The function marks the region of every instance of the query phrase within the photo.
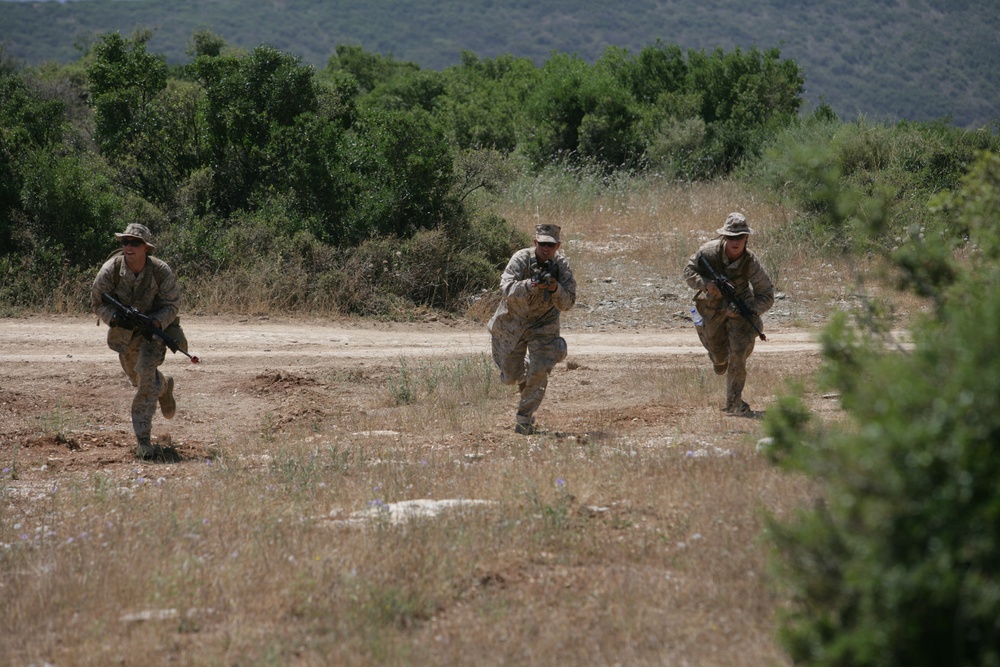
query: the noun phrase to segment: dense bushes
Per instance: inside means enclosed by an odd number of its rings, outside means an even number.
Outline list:
[[[370,295],[385,293],[405,304],[456,308],[469,292],[489,286],[521,239],[502,220],[477,211],[475,201],[509,178],[508,157],[539,169],[556,162],[606,170],[664,167],[694,178],[724,173],[757,150],[762,137],[790,121],[798,107],[802,81],[797,67],[774,52],[689,53],[657,43],[636,55],[615,48],[593,66],[574,56],[555,54],[541,67],[508,56],[483,61],[468,53],[460,66],[439,72],[342,45],[321,73],[266,44],[246,53],[230,50],[220,38],[204,31],[194,34],[187,65],[168,67],[162,56],[148,52],[149,30],[128,37],[106,33],[65,77],[86,92],[90,113],[83,118],[37,86],[15,67],[5,67],[0,80],[3,165],[0,210],[5,293],[37,293],[56,288],[54,275],[33,275],[26,267],[48,266],[54,256],[84,276],[104,259],[114,231],[133,219],[148,223],[162,241],[160,252],[187,282],[202,285],[215,278],[248,281],[247,267],[262,262],[277,269],[269,284],[281,284],[280,308],[313,300],[287,291],[304,288],[279,277],[294,270],[332,287],[340,296],[329,301],[356,312],[380,311]],[[296,248],[329,246],[318,266],[288,264]],[[48,67],[45,76],[48,91],[60,74]]]
[[[446,288],[412,289],[427,262],[414,259],[413,279],[387,283],[382,274],[359,272],[409,303],[453,308],[491,272],[498,272],[514,247],[473,242],[459,230],[474,228],[491,238],[514,238],[505,221],[485,216],[476,208],[478,197],[497,191],[516,165],[539,171],[552,165],[607,174],[653,172],[682,180],[726,176],[741,168],[765,187],[780,192],[834,237],[852,235],[836,225],[815,170],[795,159],[804,142],[819,144],[841,180],[889,210],[879,241],[891,247],[903,236],[904,224],[923,218],[928,194],[953,186],[976,149],[997,147],[997,135],[963,133],[943,125],[843,125],[825,108],[809,119],[797,119],[803,80],[798,67],[774,50],[688,51],[658,42],[634,53],[611,47],[593,66],[574,56],[555,53],[540,67],[509,55],[485,60],[465,53],[460,65],[438,72],[342,45],[320,73],[266,44],[243,54],[207,31],[194,35],[187,65],[167,67],[161,56],[147,52],[148,31],[129,37],[104,34],[79,63],[61,73],[68,83],[56,94],[60,72],[50,67],[34,78],[7,65],[0,74],[0,152],[0,240],[8,265],[41,266],[23,259],[44,248],[85,273],[103,260],[112,231],[130,220],[145,220],[165,242],[162,250],[184,279],[205,281],[259,254],[281,264],[277,249],[296,238],[328,246],[343,272],[353,253],[407,243],[418,236],[430,245],[451,248],[467,243],[462,271],[433,263]],[[250,246],[238,243],[229,229],[249,231],[270,241]],[[47,279],[10,271],[4,283],[32,280],[36,288]],[[84,90],[90,111],[83,114],[69,91]],[[473,267],[476,278],[458,279]]]
[[[798,120],[773,136],[761,160],[747,162],[740,174],[766,191],[775,193],[794,209],[805,213],[798,221],[825,242],[847,249],[860,239],[870,248],[888,250],[899,246],[910,235],[908,230],[932,224],[929,199],[939,193],[955,189],[980,150],[1000,152],[1000,135],[984,131],[969,131],[938,123],[871,124],[862,119],[844,124],[824,107],[811,116]],[[878,214],[860,209],[857,216],[846,216],[836,207],[845,201],[829,196],[833,187],[848,189],[879,210]],[[871,234],[856,234],[854,227],[860,227]]]
[[[768,454],[787,469],[805,473],[823,484],[818,505],[793,520],[772,524],[781,576],[793,601],[782,621],[782,639],[794,663],[806,665],[1000,665],[1000,496],[995,485],[1000,472],[1000,359],[995,351],[1000,342],[1000,247],[994,227],[1000,212],[1000,157],[983,153],[956,194],[937,199],[934,229],[963,229],[966,241],[928,231],[909,240],[904,258],[925,257],[951,269],[924,274],[919,286],[939,307],[912,327],[913,351],[886,346],[881,326],[850,327],[845,316],[837,317],[823,336],[825,386],[838,392],[848,420],[833,426],[814,419],[797,398],[789,397],[767,415],[774,441]],[[961,250],[962,263],[950,252],[955,245]]]

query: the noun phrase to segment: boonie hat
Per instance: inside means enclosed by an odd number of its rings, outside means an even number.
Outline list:
[[[538,224],[535,228],[535,240],[541,242],[559,243],[561,227],[554,224]]]
[[[731,237],[753,234],[755,232],[747,224],[746,218],[742,213],[734,212],[729,214],[725,222],[723,227],[717,230],[718,234]]]
[[[123,233],[115,233],[116,238],[120,240],[123,238],[136,238],[141,239],[151,249],[155,248],[152,239],[150,230],[144,225],[137,223],[129,223]]]

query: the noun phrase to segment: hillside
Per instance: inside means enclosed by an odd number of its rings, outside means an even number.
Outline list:
[[[871,120],[931,120],[947,118],[960,127],[979,128],[1000,117],[1000,3],[991,0],[639,0],[615,4],[589,0],[530,2],[523,0],[398,0],[389,4],[356,0],[275,0],[264,4],[245,0],[94,0],[25,2],[0,0],[0,38],[10,56],[33,65],[49,59],[67,63],[80,55],[78,47],[98,33],[117,30],[127,34],[140,25],[156,30],[148,48],[180,63],[193,30],[207,27],[234,45],[250,48],[266,42],[322,68],[337,44],[358,44],[367,50],[418,63],[427,69],[442,69],[458,62],[463,49],[485,58],[508,53],[542,62],[554,51],[577,54],[592,62],[610,45],[636,51],[658,39],[688,49],[779,47],[783,56],[797,61],[806,73],[806,97],[810,106],[826,100],[844,120],[862,114]]]

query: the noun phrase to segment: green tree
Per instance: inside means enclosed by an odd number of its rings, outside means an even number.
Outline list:
[[[107,157],[114,158],[129,151],[136,136],[148,131],[148,125],[156,122],[153,101],[167,84],[167,68],[163,58],[147,52],[146,43],[152,35],[147,31],[139,31],[131,39],[125,39],[118,33],[103,34],[94,49],[95,58],[88,69],[91,96],[95,112],[96,138],[101,149]]]
[[[602,65],[591,67],[578,57],[561,54],[554,54],[543,66],[538,84],[527,102],[528,119],[532,125],[532,135],[526,139],[525,150],[537,165],[554,160],[567,159],[589,160],[610,167],[628,167],[636,163],[642,151],[636,141],[633,126],[638,117],[631,95],[615,77],[611,69]]]
[[[718,49],[710,54],[700,51],[689,51],[688,90],[700,95],[700,115],[707,127],[706,154],[717,173],[726,174],[738,167],[745,157],[758,155],[767,141],[783,127],[793,122],[801,105],[804,78],[797,64],[789,60],[782,60],[778,48],[762,52],[755,48],[745,51],[738,48],[728,53]]]
[[[353,191],[350,208],[337,218],[328,219],[326,233],[332,241],[352,245],[371,236],[412,236],[417,230],[430,228],[448,221],[455,213],[456,202],[451,193],[453,178],[451,153],[442,133],[429,114],[422,112],[392,112],[370,111],[360,116],[346,137],[343,160],[349,165]]]
[[[22,248],[29,252],[38,247],[44,247],[47,252],[61,252],[65,261],[72,265],[86,265],[100,260],[106,255],[114,233],[118,228],[122,203],[112,183],[105,163],[96,155],[66,155],[42,150],[31,155],[27,162],[21,196],[22,204]]]
[[[205,91],[206,134],[215,190],[213,198],[220,214],[225,215],[247,207],[255,195],[288,185],[282,180],[281,153],[271,144],[282,128],[294,128],[303,116],[314,114],[318,111],[318,90],[311,67],[303,65],[298,58],[264,45],[242,58],[231,56],[201,56],[192,63],[192,68]]]
[[[335,49],[335,53],[327,62],[327,72],[343,71],[352,75],[358,83],[362,92],[367,94],[373,92],[378,85],[386,83],[395,78],[408,78],[408,74],[414,74],[420,70],[419,66],[411,62],[399,61],[391,56],[383,56],[379,54],[366,52],[360,45],[338,45]]]
[[[540,79],[539,69],[529,60],[504,54],[493,59],[481,59],[470,52],[463,52],[461,65],[446,69],[447,92],[439,102],[437,116],[442,119],[450,140],[460,149],[493,149],[509,153],[516,150],[520,141],[530,136],[526,111],[527,100]]]
[[[983,666],[1000,664],[1000,493],[995,482],[1000,476],[1000,378],[1000,249],[993,226],[1000,213],[1000,157],[984,152],[956,194],[941,197],[936,206],[944,225],[965,228],[969,235],[962,248],[965,260],[948,259],[953,269],[942,281],[928,280],[923,287],[940,295],[938,308],[911,327],[912,350],[887,349],[882,327],[849,327],[846,316],[838,316],[823,336],[823,385],[839,392],[847,420],[831,426],[812,417],[797,397],[785,397],[766,419],[774,440],[768,456],[788,470],[802,472],[820,482],[821,495],[815,507],[786,522],[772,521],[779,575],[790,593],[790,604],[781,621],[781,640],[795,664],[825,666]],[[951,247],[953,242],[941,234],[917,237],[922,245]]]
[[[177,189],[205,159],[203,146],[204,124],[200,111],[202,92],[197,86],[189,82],[170,77],[163,57],[148,53],[146,45],[151,33],[140,31],[127,40],[116,33],[103,34],[94,50],[93,59],[87,70],[96,126],[95,134],[102,154],[116,169],[118,180],[133,193],[161,207],[173,206]]]
[[[61,141],[63,130],[63,107],[59,102],[42,100],[26,83],[17,69],[12,67],[0,73],[0,255],[5,255],[13,251],[12,232],[20,224],[13,218],[23,210],[22,191],[29,172],[28,163],[36,153],[47,152]]]

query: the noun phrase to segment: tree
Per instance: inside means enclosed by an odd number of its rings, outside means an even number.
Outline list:
[[[302,65],[300,59],[266,45],[255,48],[248,56],[240,58],[231,56],[199,57],[191,66],[204,89],[208,148],[216,187],[214,198],[220,214],[225,215],[247,206],[255,194],[272,187],[279,190],[288,184],[282,180],[281,158],[272,143],[282,128],[294,128],[302,116],[315,114],[318,109],[318,90],[311,67]]]
[[[152,35],[147,31],[140,31],[127,40],[118,33],[103,34],[95,49],[95,58],[88,70],[92,103],[95,109],[96,137],[102,151],[111,159],[128,153],[134,138],[148,129],[148,125],[156,123],[153,101],[166,86],[167,70],[164,58],[147,53],[145,44]]]
[[[584,159],[611,168],[633,166],[642,152],[633,130],[638,117],[633,99],[627,89],[615,78],[611,69],[600,64],[592,68],[577,57],[555,53],[542,67],[540,80],[527,103],[527,110],[533,133],[526,141],[526,151],[538,165],[556,159]]]
[[[784,468],[805,473],[819,482],[822,491],[815,507],[788,522],[771,521],[780,574],[792,601],[781,622],[781,640],[796,665],[983,666],[1000,664],[1000,456],[1000,354],[1000,251],[993,228],[1000,213],[1000,157],[984,152],[958,193],[941,198],[937,205],[946,225],[962,225],[970,232],[961,265],[953,256],[946,279],[922,286],[939,292],[938,309],[912,326],[912,351],[888,350],[880,328],[851,327],[841,314],[823,335],[823,384],[839,392],[848,421],[834,426],[818,423],[794,396],[785,397],[766,419],[774,441],[767,454]],[[946,235],[928,234],[910,241],[926,245],[951,245]]]
[[[353,189],[350,207],[328,225],[328,234],[334,242],[354,244],[366,238],[377,236],[411,237],[417,230],[430,228],[445,222],[454,214],[455,200],[451,193],[453,177],[451,152],[441,132],[429,114],[422,112],[392,112],[370,111],[361,116],[345,138],[343,159],[349,166]]]
[[[12,232],[17,225],[13,218],[16,213],[23,210],[22,189],[28,176],[27,163],[37,152],[46,152],[61,141],[63,129],[63,106],[58,102],[41,100],[29,87],[16,68],[0,72],[0,250],[0,256],[13,251]]]

